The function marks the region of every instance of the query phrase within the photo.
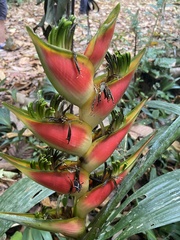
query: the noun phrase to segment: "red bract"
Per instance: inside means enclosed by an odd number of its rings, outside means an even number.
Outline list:
[[[58,48],[54,46],[42,41],[38,36],[34,34],[30,28],[26,28],[35,46],[43,67],[49,79],[58,92],[63,96],[69,101],[74,104],[80,107],[85,103],[94,92],[93,80],[94,72],[94,68],[92,64],[86,56],[80,54],[76,54],[71,51],[65,50],[67,49]],[[78,66],[77,68],[76,63]]]
[[[106,78],[103,74],[102,77],[102,81],[99,76],[97,79],[97,85],[95,79],[95,86],[98,90],[101,83],[105,83],[110,91],[113,99],[109,99],[105,98],[104,92],[100,93],[95,93],[87,103],[81,107],[80,112],[80,118],[84,121],[88,123],[92,128],[96,126],[99,122],[103,121],[105,117],[107,117],[114,108],[121,98],[129,85],[131,81],[135,71],[145,51],[146,50],[143,50],[133,59],[131,63],[127,74],[121,78],[120,79],[116,79],[106,83]],[[100,100],[99,98],[98,94],[101,94]]]
[[[114,189],[115,188],[115,184],[113,180],[110,180],[98,186],[89,192],[88,192],[83,196],[79,199],[77,200],[77,204],[75,209],[76,213],[76,215],[80,217],[81,218],[85,218],[86,215],[92,210],[96,207],[100,205],[108,196]]]
[[[26,111],[22,111],[16,107],[8,104],[4,103],[4,107],[5,106],[10,110],[29,128],[38,138],[45,142],[50,146],[59,150],[62,150],[75,155],[80,156],[81,156],[87,151],[91,144],[92,140],[92,134],[91,129],[89,125],[82,121],[77,120],[73,119],[66,122],[60,123],[62,122],[55,123],[57,122],[48,122],[48,118],[46,121],[38,121],[30,117]]]
[[[89,185],[89,177],[85,170],[80,170],[80,172],[78,176],[78,179],[76,179],[76,169],[70,169],[62,171],[61,172],[49,171],[45,171],[29,169],[19,169],[26,175],[38,183],[61,194],[70,194],[74,196],[80,197],[81,196],[86,192],[87,192]]]
[[[103,60],[106,53],[110,44],[114,31],[116,20],[120,10],[120,5],[118,4],[113,10],[110,14],[106,20],[99,29],[96,35],[92,38],[85,51],[84,55],[88,57],[91,61],[95,69],[96,70],[99,66]]]
[[[76,213],[76,215],[80,217],[81,218],[83,218],[91,211],[102,204],[103,202],[117,186],[118,183],[119,185],[128,173],[130,171],[126,170],[120,174],[117,178],[113,178],[106,181],[102,184],[94,188],[90,191],[77,200],[77,204],[75,209]]]
[[[130,128],[135,120],[139,112],[143,106],[145,104],[146,100],[144,100],[132,111],[127,115],[124,121],[120,127],[111,133],[103,136],[99,138],[94,141],[93,142],[91,146],[87,152],[82,158],[82,165],[81,165],[86,171],[90,172],[97,168],[100,165],[106,161],[111,155],[120,143],[121,141],[127,133]]]
[[[0,153],[1,158],[2,157],[14,165],[15,167],[21,171],[27,176],[36,182],[42,185],[59,193],[64,194],[71,194],[78,197],[83,195],[88,189],[89,185],[89,174],[84,170],[74,166],[72,163],[72,167],[68,166],[67,168],[60,171],[51,171],[43,170],[37,169],[39,170],[28,168],[27,163],[25,159],[26,166],[24,166],[23,161],[23,160],[6,154]],[[77,172],[78,170],[78,174],[77,176]]]

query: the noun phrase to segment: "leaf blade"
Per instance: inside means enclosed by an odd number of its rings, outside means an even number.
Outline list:
[[[180,175],[180,170],[175,170],[175,171],[165,174],[153,180],[134,193],[128,200],[126,203],[126,205],[135,199],[145,196],[145,198],[134,208],[117,223],[109,232],[109,234],[105,234],[104,239],[124,229],[120,234],[118,239],[122,240],[127,238],[138,233],[142,232],[162,226],[179,221],[180,221],[180,191],[179,187]]]
[[[149,101],[145,104],[150,108],[161,109],[166,111],[172,113],[179,115],[180,115],[180,106],[177,104],[170,103],[162,101],[154,100],[150,100],[152,101]]]
[[[36,204],[46,197],[52,194],[55,191],[53,191],[42,186],[36,183],[28,178],[23,178],[13,185],[13,186],[6,190],[6,191],[0,198],[0,211],[9,211],[26,212]],[[0,236],[1,236],[9,229],[12,224],[12,222],[1,220],[0,229]],[[14,204],[14,200],[16,200],[16,204]]]

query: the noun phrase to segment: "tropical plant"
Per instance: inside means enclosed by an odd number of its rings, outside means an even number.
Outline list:
[[[180,218],[177,210],[176,218],[170,218],[170,208],[178,208],[178,200],[169,195],[172,184],[174,184],[173,191],[178,191],[178,172],[174,172],[145,186],[129,198],[120,208],[116,208],[117,205],[132,187],[137,180],[155,160],[180,134],[179,129],[180,123],[179,118],[167,129],[162,137],[164,142],[161,147],[162,139],[158,139],[147,162],[142,162],[129,174],[130,182],[125,186],[123,181],[135,164],[137,159],[155,134],[144,141],[132,153],[127,159],[122,161],[108,160],[114,151],[125,136],[147,101],[143,99],[131,112],[124,116],[114,109],[129,85],[132,78],[145,51],[141,51],[132,60],[129,53],[122,54],[118,51],[113,54],[107,53],[113,34],[120,7],[119,3],[113,10],[88,45],[83,55],[73,51],[74,17],[68,19],[62,18],[58,26],[53,28],[47,42],[42,41],[28,26],[27,30],[35,46],[41,62],[47,76],[58,93],[53,94],[50,103],[41,97],[34,102],[29,104],[27,111],[6,103],[2,104],[15,114],[34,134],[38,138],[47,144],[47,148],[36,162],[34,159],[28,160],[22,159],[2,153],[0,155],[34,181],[60,194],[59,203],[56,209],[43,208],[42,211],[32,214],[5,212],[0,212],[0,218],[17,222],[35,228],[52,232],[58,232],[69,238],[78,239],[106,239],[126,227],[120,239],[123,239],[136,233],[146,231],[155,227],[170,223]],[[118,222],[115,228],[108,225],[129,202],[135,199],[143,199],[131,213]],[[101,211],[99,220],[95,219],[89,226],[87,217],[90,212],[100,205],[115,189],[115,194],[109,206]],[[105,56],[107,61],[107,72],[96,77],[96,73]],[[154,202],[153,198],[160,204],[160,208],[155,208],[151,222],[147,220]],[[141,225],[139,219],[143,216],[146,223]],[[102,122],[111,114],[111,121]],[[160,224],[164,212],[167,216],[164,221]],[[135,228],[127,227],[132,220]],[[162,202],[158,193],[166,200]],[[121,182],[124,188],[118,188]],[[70,205],[68,199],[72,200]]]

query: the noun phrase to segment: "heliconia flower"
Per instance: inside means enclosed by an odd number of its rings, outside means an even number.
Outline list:
[[[89,172],[93,171],[95,169],[107,160],[111,155],[120,143],[132,125],[136,118],[139,112],[144,105],[146,101],[147,100],[144,100],[133,110],[126,116],[122,124],[120,127],[111,133],[98,138],[94,141],[93,142],[89,149],[81,158],[81,164],[82,168]]]
[[[125,76],[124,76],[119,79],[117,79],[106,82],[107,77],[104,75],[95,79],[94,83],[97,89],[97,93],[94,93],[94,97],[93,95],[86,103],[80,109],[80,119],[81,119],[86,122],[93,128],[100,122],[104,120],[104,118],[108,116],[113,109],[120,100],[130,83],[136,70],[141,59],[145,51],[145,49],[144,48],[131,62],[129,68]],[[104,88],[105,86],[109,92],[110,95],[108,100],[104,93],[104,91],[100,92],[101,84],[104,84]],[[99,96],[100,94],[100,98],[99,100]]]
[[[99,29],[96,35],[92,38],[87,47],[85,51],[84,55],[88,57],[91,61],[94,66],[95,70],[97,69],[103,60],[104,57],[110,44],[114,31],[116,20],[118,16],[120,9],[120,4],[117,4],[117,5],[110,14],[106,20]]]
[[[18,169],[24,173],[27,176],[36,182],[46,187],[59,193],[66,194],[70,194],[74,196],[79,197],[83,195],[88,189],[89,185],[89,174],[84,170],[80,168],[73,165],[71,166],[73,167],[68,166],[67,169],[63,169],[62,171],[49,171],[45,170],[33,169],[29,168],[23,164],[23,160],[6,154],[0,153],[0,156],[12,164]]]
[[[57,233],[61,233],[65,236],[70,237],[77,239],[83,234],[85,230],[85,226],[84,219],[81,219],[77,217],[66,219],[61,220],[57,219],[46,219],[38,218],[33,214],[26,214],[7,212],[0,212],[0,219],[3,219],[16,222],[24,225],[30,227],[41,230]]]
[[[59,93],[70,102],[80,107],[90,98],[94,92],[93,78],[94,74],[94,68],[90,60],[86,56],[79,54],[73,52],[66,49],[63,49],[47,43],[43,41],[36,35],[33,32],[28,26],[27,30],[34,44],[38,54],[43,67],[48,78]]]
[[[149,142],[151,141],[154,136],[154,134],[149,137],[149,138],[134,154],[121,164],[120,163],[119,167],[112,172],[112,176],[108,177],[104,176],[105,181],[101,184],[94,188],[78,199],[75,208],[75,213],[77,217],[83,218],[92,210],[97,207],[101,205],[103,202],[109,195],[117,186],[119,184],[120,184],[127,175],[132,168],[136,162],[136,161]],[[104,150],[100,152],[102,152],[105,150],[103,149]]]
[[[5,107],[6,107],[16,115],[38,138],[46,143],[50,146],[56,149],[64,151],[74,155],[81,156],[88,150],[92,142],[92,132],[90,126],[84,122],[72,117],[72,120],[68,119],[67,121],[63,122],[50,122],[42,120],[43,121],[38,121],[34,119],[29,116],[27,111],[18,108],[14,106],[10,105],[6,103],[3,103]]]

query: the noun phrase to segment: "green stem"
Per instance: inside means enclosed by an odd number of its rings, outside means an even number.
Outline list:
[[[119,203],[134,185],[142,176],[153,163],[158,159],[175,140],[180,137],[180,117],[178,117],[168,128],[155,142],[151,148],[146,158],[147,159],[141,159],[137,165],[125,179],[119,188],[116,193],[105,207],[103,208],[90,225],[91,229],[82,239],[85,240],[85,239],[92,240],[98,239],[98,237],[102,231],[103,225],[107,224],[106,222],[107,218],[109,223],[111,219],[112,220],[110,216],[113,211]]]

